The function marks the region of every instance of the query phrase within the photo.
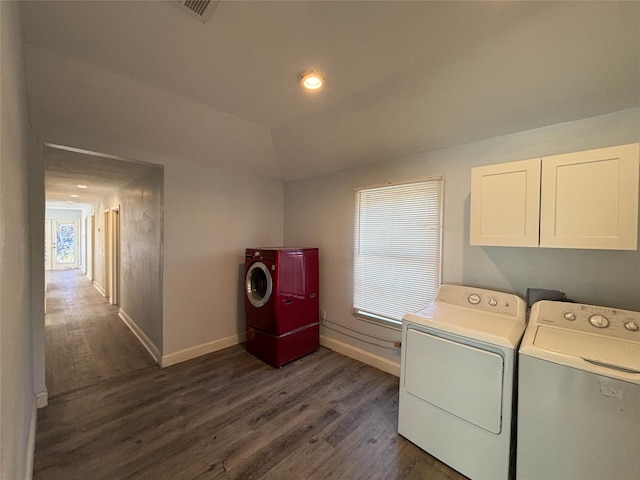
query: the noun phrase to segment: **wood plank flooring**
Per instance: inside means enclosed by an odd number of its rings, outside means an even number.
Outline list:
[[[45,317],[45,346],[46,382],[50,399],[62,393],[93,385],[110,378],[155,365],[154,360],[130,330],[118,316],[118,307],[109,304],[107,299],[100,294],[80,270],[47,271],[47,290],[46,294],[47,310]]]
[[[34,476],[35,480],[72,479],[235,479],[407,479],[460,480],[465,478],[397,434],[398,378],[324,348],[279,369],[274,369],[249,354],[239,345],[163,369],[148,367],[104,379],[99,383],[56,396],[38,415]],[[61,369],[53,366],[51,372],[55,376]]]

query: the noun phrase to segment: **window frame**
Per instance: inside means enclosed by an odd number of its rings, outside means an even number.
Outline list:
[[[390,182],[381,184],[359,187],[355,189],[354,202],[354,233],[353,256],[353,285],[352,312],[354,316],[360,320],[395,330],[401,330],[402,326],[402,321],[397,319],[388,317],[383,314],[373,312],[361,307],[356,307],[356,286],[357,288],[356,270],[357,260],[360,243],[360,218],[361,192],[379,189],[405,186],[424,183],[437,182],[437,189],[438,215],[437,222],[438,238],[437,261],[437,272],[435,280],[437,286],[442,285],[442,271],[443,235],[444,227],[443,223],[444,215],[444,176],[430,176],[423,178],[399,182]]]

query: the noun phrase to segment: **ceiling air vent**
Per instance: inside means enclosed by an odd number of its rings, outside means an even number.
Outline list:
[[[210,18],[220,0],[177,0],[177,2],[183,6],[190,14],[198,18],[203,22],[205,22]]]

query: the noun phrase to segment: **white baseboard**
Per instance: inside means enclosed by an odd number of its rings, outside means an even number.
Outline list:
[[[345,343],[326,336],[320,335],[320,345],[335,351],[349,357],[399,377],[400,375],[400,364]]]
[[[245,333],[242,333],[214,341],[202,344],[166,355],[162,357],[161,367],[163,368],[172,365],[185,361],[235,345],[244,342],[246,337]]]
[[[106,292],[104,289],[104,288],[94,281],[92,283],[95,288],[99,291],[102,296],[107,297]]]
[[[37,409],[45,408],[48,404],[48,392],[46,388],[44,390],[40,392],[35,394],[36,401],[36,405]]]
[[[32,408],[28,442],[27,449],[25,473],[25,480],[31,480],[33,477],[33,472],[35,452],[36,436],[36,429],[37,415],[36,400],[32,404]]]
[[[154,359],[157,364],[160,364],[161,356],[159,349],[129,315],[120,307],[118,315],[134,334]]]

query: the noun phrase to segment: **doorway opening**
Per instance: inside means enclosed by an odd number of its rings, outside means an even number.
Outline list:
[[[136,369],[159,363],[161,356],[162,334],[162,272],[163,196],[164,168],[159,165],[116,158],[111,155],[46,144],[44,150],[46,215],[50,246],[46,248],[45,257],[53,270],[56,259],[52,244],[56,240],[54,219],[76,219],[75,254],[58,260],[64,269],[45,273],[50,287],[46,294],[47,310],[44,321],[46,382],[54,385],[53,391],[61,394],[82,386],[92,385]]]
[[[120,302],[120,222],[120,206],[113,208],[110,212],[110,232],[111,236],[109,244],[110,246],[110,254],[108,255],[111,260],[109,281],[110,287],[109,303],[113,305],[118,305]]]
[[[57,270],[78,268],[80,263],[79,220],[57,219],[47,219],[45,222],[45,254],[44,258],[46,270]]]

